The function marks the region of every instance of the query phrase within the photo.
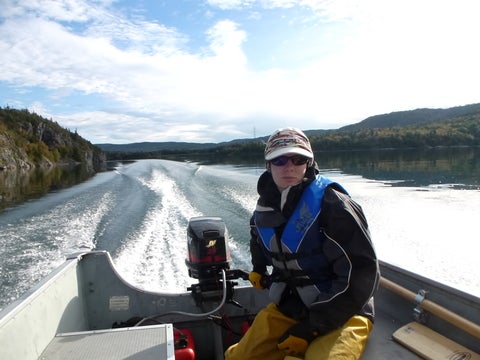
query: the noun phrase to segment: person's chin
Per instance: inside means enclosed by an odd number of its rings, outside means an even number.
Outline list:
[[[283,180],[283,181],[285,185],[285,187],[293,186],[299,183],[298,179],[294,178],[286,178],[284,179]]]

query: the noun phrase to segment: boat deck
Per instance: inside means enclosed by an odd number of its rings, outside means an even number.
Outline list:
[[[59,334],[55,336],[48,346],[39,358],[42,360],[80,360],[91,359],[114,360],[122,359],[139,360],[174,360],[174,349],[173,328],[171,324],[164,324],[160,325],[129,328]]]
[[[225,347],[237,341],[241,335],[241,329],[249,314],[255,314],[270,301],[267,293],[240,286],[235,288],[235,303],[226,303],[223,308],[227,322],[223,324],[223,317],[192,318],[177,310],[198,314],[198,307],[189,293],[171,294],[142,291],[127,284],[118,277],[106,252],[97,252],[70,259],[17,302],[0,314],[0,343],[9,344],[0,351],[2,359],[116,359],[145,360],[149,359],[174,360],[174,328],[189,330],[195,341],[196,360],[222,360]],[[431,303],[448,304],[449,313],[454,312],[458,319],[474,321],[467,332],[431,313],[419,313],[419,303],[399,295],[389,287],[381,286],[375,297],[375,324],[362,359],[372,360],[383,359],[416,360],[423,358],[409,350],[406,346],[417,349],[427,346],[436,351],[435,356],[423,356],[432,359],[471,359],[480,360],[480,348],[475,324],[479,324],[480,304],[479,299],[418,276],[413,276],[401,269],[383,266],[383,276],[413,291],[425,289]],[[136,316],[140,314],[153,322],[144,326],[110,329],[112,325]],[[414,332],[411,322],[415,316],[426,322],[430,337],[421,336],[421,332]],[[439,333],[457,343],[448,348],[448,356],[438,356],[438,349],[446,342],[438,338]],[[201,308],[202,314],[219,306],[217,301],[205,301]],[[394,340],[393,336],[395,332],[404,336],[405,346]],[[459,344],[469,348],[458,353]],[[432,339],[438,341],[432,345]]]
[[[393,359],[397,360],[416,360],[423,359],[395,341],[392,336],[394,332],[405,324],[393,318],[378,308],[376,312],[375,322],[373,330],[369,338],[366,349],[361,360]]]
[[[40,357],[41,360],[86,359],[93,359],[116,360],[120,359],[139,360],[155,359],[160,360],[173,360],[174,356],[172,324],[159,325],[130,328],[60,334],[55,337]],[[364,360],[390,359],[409,360],[417,360],[421,358],[393,340],[392,335],[403,324],[385,314],[380,310],[377,314],[375,325],[362,358]],[[223,360],[223,354],[219,353],[214,358]]]

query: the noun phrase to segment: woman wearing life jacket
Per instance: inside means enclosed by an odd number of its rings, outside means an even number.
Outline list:
[[[373,325],[373,295],[379,280],[378,262],[370,236],[366,219],[360,206],[354,202],[342,186],[318,174],[310,142],[301,130],[294,128],[286,128],[275,131],[268,139],[265,150],[266,170],[259,178],[257,186],[259,197],[251,222],[251,239],[250,246],[253,268],[249,279],[256,289],[268,288],[272,303],[258,313],[252,325],[240,342],[230,347],[225,354],[225,360],[344,359],[360,359]]]

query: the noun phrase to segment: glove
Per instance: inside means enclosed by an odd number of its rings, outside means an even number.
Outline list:
[[[264,289],[262,278],[263,278],[263,275],[257,272],[252,271],[252,272],[249,273],[249,280],[254,288],[259,289]]]
[[[297,356],[303,356],[305,353],[309,345],[319,334],[317,330],[307,321],[302,321],[294,325],[290,328],[279,338],[277,346],[279,350],[284,351],[286,355]]]

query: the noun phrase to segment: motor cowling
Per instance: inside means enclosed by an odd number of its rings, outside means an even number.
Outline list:
[[[227,241],[228,237],[228,233],[224,221],[219,217],[195,217],[190,219],[187,230],[188,252],[188,257],[185,261],[188,268],[188,273],[190,277],[197,279],[201,282],[217,278],[221,270],[226,270],[230,268],[231,260]]]

